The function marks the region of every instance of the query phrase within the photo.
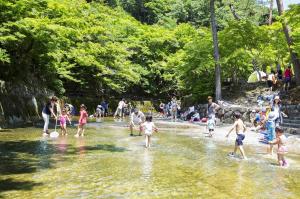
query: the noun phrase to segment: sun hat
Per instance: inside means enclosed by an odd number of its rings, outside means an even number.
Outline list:
[[[273,121],[277,118],[276,117],[275,111],[274,113],[273,111],[269,113],[268,116],[268,121]]]
[[[275,96],[274,100],[280,100],[280,97],[279,96]]]

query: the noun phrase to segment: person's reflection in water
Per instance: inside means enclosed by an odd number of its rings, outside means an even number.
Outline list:
[[[77,139],[76,142],[77,153],[80,155],[78,156],[82,158],[84,156],[85,152],[85,138],[83,137],[81,137]]]
[[[61,137],[59,140],[58,149],[61,154],[64,154],[66,152],[67,148],[67,139],[64,135],[64,137]]]
[[[147,182],[151,177],[152,171],[153,157],[151,153],[151,151],[147,150],[144,151],[143,164],[143,177]]]

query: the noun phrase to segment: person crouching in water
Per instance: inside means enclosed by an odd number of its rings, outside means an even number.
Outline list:
[[[83,104],[81,104],[80,107],[80,116],[79,121],[77,135],[76,133],[75,137],[84,136],[84,127],[87,122],[88,115],[86,111],[86,106]]]
[[[130,119],[130,125],[129,123],[130,129],[130,136],[133,136],[133,128],[136,126],[134,125],[139,125],[139,136],[141,136],[142,130],[141,124],[142,126],[142,124],[145,120],[145,115],[140,111],[136,108],[132,114],[131,112]]]
[[[238,147],[244,159],[247,160],[247,158],[244,151],[243,146],[243,141],[245,137],[246,127],[241,118],[241,116],[240,112],[235,112],[234,114],[235,122],[233,126],[230,130],[229,133],[226,135],[227,139],[231,132],[235,130],[236,132],[237,137],[236,138],[234,152],[230,153],[231,156],[234,156],[236,153]]]
[[[145,146],[146,148],[150,148],[151,144],[151,138],[154,131],[157,132],[157,129],[155,125],[152,121],[152,117],[153,116],[150,115],[146,116],[146,123],[145,121],[142,125],[142,128],[144,132],[145,136]]]
[[[269,141],[269,144],[273,145],[277,144],[278,145],[278,149],[277,154],[279,166],[288,166],[288,164],[284,156],[288,151],[286,144],[286,136],[282,133],[284,133],[282,128],[278,126],[278,127],[275,128],[276,135],[276,139],[272,140],[274,141]]]
[[[63,136],[66,135],[67,135],[67,129],[66,125],[67,127],[66,123],[68,119],[68,121],[71,126],[71,121],[67,113],[67,110],[65,109],[63,109],[59,119],[60,121],[61,132]]]

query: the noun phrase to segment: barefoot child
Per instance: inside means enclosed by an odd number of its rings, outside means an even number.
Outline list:
[[[230,153],[230,155],[234,156],[236,153],[238,147],[244,159],[246,160],[247,158],[244,151],[243,146],[243,141],[245,137],[246,127],[241,119],[241,114],[239,112],[235,112],[234,114],[235,122],[233,126],[229,132],[226,136],[227,138],[234,129],[236,132],[237,137],[236,138],[234,152]]]
[[[77,135],[76,133],[75,137],[84,136],[84,126],[87,122],[88,115],[86,111],[86,106],[83,104],[81,104],[80,107],[80,116],[79,121]]]
[[[66,123],[68,119],[70,125],[71,125],[71,121],[67,114],[67,110],[65,109],[63,109],[61,114],[60,117],[60,123],[61,131],[62,135],[67,135]]]
[[[209,133],[209,137],[212,137],[213,135],[213,134],[215,127],[215,122],[214,118],[210,115],[208,120],[207,123],[207,128]]]
[[[274,141],[269,141],[270,144],[273,145],[277,144],[278,145],[278,149],[277,154],[279,166],[288,166],[286,159],[285,160],[284,156],[288,151],[286,145],[286,137],[283,133],[283,129],[279,126],[275,128],[276,134],[276,139],[272,140]]]
[[[152,121],[152,117],[153,116],[149,115],[147,116],[146,117],[146,123],[145,121],[142,125],[142,129],[144,130],[145,138],[145,146],[146,148],[150,148],[151,142],[151,137],[153,133],[153,131],[157,132],[157,129],[155,125]]]

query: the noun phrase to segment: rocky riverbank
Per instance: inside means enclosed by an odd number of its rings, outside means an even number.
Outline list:
[[[27,124],[31,125],[33,122],[41,117],[41,108],[48,96],[53,95],[53,92],[42,87],[35,82],[20,84],[22,83],[16,84],[8,82],[0,81],[0,128],[3,128],[13,126],[19,126]]]

